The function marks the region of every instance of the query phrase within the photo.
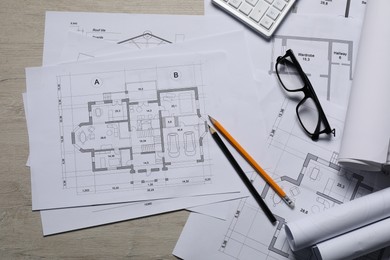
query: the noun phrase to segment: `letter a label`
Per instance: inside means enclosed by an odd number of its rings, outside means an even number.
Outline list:
[[[102,86],[103,86],[103,81],[99,78],[93,78],[91,82],[92,86],[96,88],[98,88]]]

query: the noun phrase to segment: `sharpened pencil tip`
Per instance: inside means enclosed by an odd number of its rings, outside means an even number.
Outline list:
[[[214,124],[215,120],[214,118],[209,115],[208,116],[210,121]]]
[[[293,209],[295,206],[294,202],[286,195],[286,196],[282,198],[286,203],[289,207]]]
[[[209,125],[208,126],[208,127],[210,131],[211,134],[214,134],[216,131],[214,128]]]

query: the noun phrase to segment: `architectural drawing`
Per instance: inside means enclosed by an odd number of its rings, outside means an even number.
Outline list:
[[[63,188],[77,188],[78,193],[82,193],[142,188],[151,191],[159,187],[174,185],[205,183],[213,181],[208,166],[208,149],[203,140],[208,131],[206,121],[201,115],[204,108],[199,63],[175,67],[149,68],[127,71],[117,71],[93,74],[62,75],[57,77],[59,122],[61,131],[61,145]],[[182,171],[174,171],[185,167],[199,168],[198,176],[190,176]],[[109,176],[115,176],[117,182],[113,183]],[[80,85],[84,85],[83,89],[76,89]]]
[[[148,48],[155,47],[165,44],[168,44],[182,42],[185,40],[185,35],[178,33],[171,37],[173,39],[166,39],[153,33],[153,32],[149,30],[145,30],[142,34],[132,36],[124,38],[123,33],[119,33],[106,28],[99,28],[85,29],[77,22],[73,22],[70,26],[70,31],[75,31],[82,34],[82,35],[115,43],[120,44],[135,50]]]
[[[184,42],[185,38],[185,34],[176,33],[170,36],[171,39],[167,39],[163,37],[153,34],[153,32],[149,30],[145,30],[142,34],[124,38],[123,33],[119,33],[111,31],[105,28],[94,28],[86,30],[75,21],[69,28],[71,31],[75,31],[85,36],[103,40],[109,42],[115,43],[126,47],[131,50],[138,50],[151,48],[160,46],[162,45],[175,43]],[[88,52],[79,53],[77,59],[78,61],[87,59],[95,57],[96,54],[92,54],[89,49]]]
[[[281,199],[268,185],[264,184],[259,176],[255,173],[249,173],[250,177],[257,187],[262,187],[260,191],[261,195],[270,207],[278,221],[275,227],[271,225],[262,211],[252,199],[242,200],[239,205],[220,246],[219,251],[234,259],[247,259],[247,257],[256,255],[256,259],[315,259],[311,251],[292,252],[287,242],[284,229],[285,224],[290,220],[296,219],[308,214],[317,214],[330,208],[369,194],[375,190],[375,184],[369,176],[362,173],[357,173],[344,169],[337,164],[337,152],[325,151],[320,144],[315,144],[308,138],[301,133],[299,122],[292,123],[291,119],[295,119],[295,102],[284,100],[276,117],[268,138],[268,152],[272,159],[271,165],[267,165],[268,172],[272,174],[278,183],[295,203],[295,210],[290,210]],[[370,255],[367,259],[381,259],[384,249]],[[308,147],[306,143],[310,143],[313,153],[305,151],[305,148],[298,151],[296,147]],[[316,155],[317,151],[322,156]],[[274,234],[271,238],[269,234]]]
[[[160,45],[173,43],[172,42],[161,38],[157,36],[153,35],[153,33],[149,31],[145,31],[142,35],[137,36],[121,41],[120,41],[116,44],[122,44],[127,46],[129,45],[134,47],[138,49],[150,48],[151,47],[156,47]]]
[[[315,13],[320,12],[321,14],[334,15],[346,18],[356,18],[361,19],[363,18],[367,2],[363,0],[361,1],[343,0],[312,0],[302,3],[298,4],[292,9],[292,13],[299,13],[306,12],[310,13],[310,11]]]
[[[349,90],[352,80],[353,50],[353,42],[344,40],[301,37],[275,35],[272,41],[273,47],[271,64],[270,69],[270,73],[275,74],[275,62],[278,56],[283,56],[288,49],[292,49],[294,53],[311,82],[317,93],[328,100],[336,103],[345,104],[349,96]]]
[[[363,176],[343,170],[337,165],[311,154],[308,154],[297,177],[292,179],[290,176],[281,176],[279,182],[299,206],[292,212],[288,214],[294,214],[298,216],[304,214],[315,214],[334,206],[359,197],[372,192],[373,188],[365,183]],[[262,211],[256,205],[253,201],[247,200],[242,200],[221,246],[220,251],[225,253],[236,259],[245,259],[245,250],[250,250],[252,255],[254,251],[259,259],[311,259],[311,252],[304,251],[294,255],[289,248],[285,235],[284,228],[286,221],[282,210],[278,210],[278,207],[284,207],[283,203],[279,197],[267,186],[263,190],[262,195],[270,206],[278,221],[269,234],[273,234],[272,238],[268,235],[263,237],[258,235],[263,233],[266,234],[264,230],[264,225],[267,221]],[[241,228],[250,221],[250,230]],[[299,203],[304,198],[304,204]]]

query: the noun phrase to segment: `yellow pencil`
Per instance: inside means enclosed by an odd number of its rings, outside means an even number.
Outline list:
[[[281,188],[262,168],[251,156],[248,152],[246,152],[242,146],[235,140],[219,122],[210,116],[209,117],[209,118],[212,123],[215,127],[230,143],[243,157],[263,178],[285,202],[286,204],[292,208],[294,208],[294,203]]]

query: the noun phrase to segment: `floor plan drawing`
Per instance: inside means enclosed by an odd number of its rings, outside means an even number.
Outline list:
[[[315,214],[334,206],[370,193],[374,190],[372,187],[364,183],[364,177],[355,173],[347,172],[336,165],[326,160],[311,154],[308,154],[297,177],[292,179],[290,176],[281,176],[279,182],[300,207],[295,209],[297,217],[303,214]],[[278,221],[273,228],[273,237],[258,235],[264,233],[264,225],[267,221],[262,211],[249,199],[241,201],[235,215],[232,219],[229,229],[221,245],[220,251],[236,259],[245,259],[246,250],[250,250],[252,255],[254,251],[260,259],[314,259],[310,251],[305,251],[294,254],[291,251],[285,238],[284,226],[287,220],[284,216],[283,210],[278,210],[283,204],[280,198],[266,186],[262,193],[263,198],[267,200]],[[251,224],[249,230],[246,224],[249,220]],[[299,201],[305,198],[302,204]]]
[[[208,149],[204,142],[204,138],[207,133],[206,121],[202,115],[202,82],[198,76],[200,64],[192,64],[178,67],[146,68],[141,70],[117,71],[95,74],[63,75],[57,77],[59,119],[61,132],[61,144],[63,183],[63,188],[77,188],[77,193],[83,193],[141,188],[151,191],[159,187],[174,185],[205,183],[213,181],[208,166]],[[192,167],[200,169],[197,176],[188,176],[184,172],[167,173],[184,167]],[[115,175],[117,183],[111,183],[110,175]],[[74,87],[81,84],[85,86],[82,91]]]
[[[294,210],[289,209],[275,192],[267,185],[261,179],[256,173],[249,173],[250,178],[257,187],[261,187],[259,192],[277,219],[277,224],[273,227],[252,198],[242,199],[234,214],[230,219],[229,227],[224,236],[219,251],[232,259],[249,259],[254,256],[258,259],[316,259],[310,250],[292,253],[286,238],[284,227],[287,222],[309,214],[316,214],[371,193],[377,188],[375,182],[368,174],[352,172],[341,167],[337,163],[337,152],[325,151],[321,148],[316,149],[317,144],[313,145],[311,140],[301,134],[299,122],[292,123],[291,119],[295,118],[294,101],[285,100],[282,104],[279,112],[275,118],[274,124],[268,138],[268,155],[273,159],[266,169],[295,203]],[[382,259],[385,248],[362,259]],[[312,152],[306,152],[309,147]],[[297,151],[296,147],[303,148]]]
[[[319,13],[329,15],[333,15],[346,18],[352,18],[363,19],[367,2],[363,0],[361,1],[343,0],[309,0],[307,1],[302,1],[298,4],[296,4],[292,10],[292,13],[308,13],[312,12],[315,13]]]
[[[303,37],[298,37],[275,35],[272,41],[272,58],[269,70],[271,74],[275,74],[275,62],[278,56],[283,56],[288,49],[292,49],[294,53],[315,89],[317,94],[330,101],[341,104],[345,104],[348,100],[350,87],[352,82],[353,49],[354,46],[352,41],[344,40]]]

